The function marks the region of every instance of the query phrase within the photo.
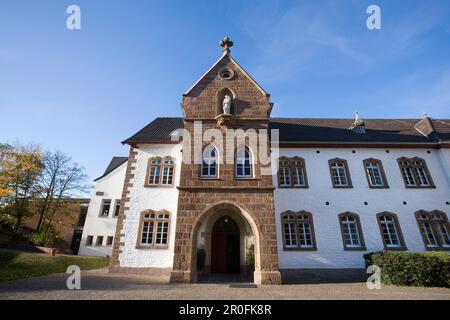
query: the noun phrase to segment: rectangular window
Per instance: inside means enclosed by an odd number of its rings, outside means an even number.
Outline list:
[[[147,182],[151,185],[155,185],[159,184],[160,174],[160,168],[159,166],[157,167],[152,166],[150,169],[149,181]]]
[[[295,223],[284,223],[284,230],[285,242],[285,246],[288,248],[297,247],[297,243],[295,227]]]
[[[402,170],[402,174],[404,179],[407,186],[416,186],[416,181],[415,183],[414,177],[412,171],[412,169],[408,167],[407,167],[400,169]]]
[[[103,236],[97,236],[96,242],[96,246],[102,246],[103,244]]]
[[[450,236],[447,223],[441,222],[439,223],[438,224],[439,229],[443,242],[443,247],[450,247]]]
[[[380,169],[377,163],[373,162],[371,162],[366,165],[368,176],[369,174],[370,184],[373,186],[383,186],[383,180],[381,174]]]
[[[290,169],[288,168],[281,168],[280,177],[280,186],[290,186],[291,184]]]
[[[343,226],[344,242],[347,247],[359,247],[360,245],[359,237],[357,227],[355,222],[353,221],[343,221]]]
[[[158,221],[157,227],[156,238],[156,245],[165,245],[167,244],[168,226],[168,221]]]
[[[305,248],[311,248],[312,246],[311,231],[309,222],[300,222],[299,224],[298,222],[299,239],[299,243],[300,247]]]
[[[121,203],[120,200],[116,200],[115,203],[114,213],[114,217],[118,217],[120,212],[120,207]]]
[[[379,222],[380,230],[384,245],[386,250],[406,250],[406,249],[401,233],[400,227],[397,219],[395,215],[391,213],[384,214],[380,214],[376,216]]]
[[[293,182],[294,186],[305,186],[305,177],[303,168],[299,167],[294,167],[293,170]]]
[[[93,244],[93,237],[92,235],[88,235],[86,239],[86,241],[85,245],[88,246],[92,246]]]
[[[433,231],[432,226],[430,222],[423,222],[422,225],[421,231],[423,234],[425,238],[426,242],[426,246],[431,247],[436,247],[437,245],[436,237],[435,236]]]
[[[153,245],[153,243],[154,221],[145,221],[143,224],[142,235],[141,240],[141,244],[145,246],[146,245]]]
[[[100,217],[108,217],[110,212],[111,206],[111,200],[103,200],[102,203],[100,215]]]
[[[162,184],[165,185],[171,185],[173,180],[173,167],[163,167],[163,175]]]
[[[106,241],[106,245],[108,246],[112,246],[113,244],[113,236],[108,236]]]
[[[420,184],[424,186],[428,186],[429,184],[428,178],[423,167],[417,167],[416,170],[416,174],[418,178]]]

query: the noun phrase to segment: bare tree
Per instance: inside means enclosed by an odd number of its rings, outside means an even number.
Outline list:
[[[45,152],[43,159],[44,168],[38,183],[38,188],[40,196],[39,213],[39,220],[37,228],[38,231],[47,230],[52,224],[55,215],[59,210],[63,210],[66,204],[64,200],[87,192],[89,188],[85,183],[87,176],[84,171],[84,168],[73,162],[71,158],[59,151],[54,152]]]

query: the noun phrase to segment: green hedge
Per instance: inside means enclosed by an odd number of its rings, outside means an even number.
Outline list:
[[[450,287],[450,254],[443,252],[417,253],[401,252],[402,253],[386,252],[377,252],[364,255],[366,262],[366,266],[373,264],[381,268],[381,283],[394,285],[428,287]]]

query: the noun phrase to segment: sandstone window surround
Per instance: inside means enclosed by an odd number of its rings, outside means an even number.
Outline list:
[[[370,188],[379,189],[385,188],[389,188],[389,187],[383,166],[381,160],[371,158],[363,160],[363,164],[368,182]]]
[[[163,157],[165,158],[157,157],[151,157],[148,161],[144,187],[174,187],[175,164],[175,160],[171,157]]]
[[[201,178],[217,178],[218,176],[219,168],[218,163],[219,165],[218,158],[219,156],[217,148],[211,145],[207,145],[204,149],[200,175]]]
[[[351,179],[347,162],[346,160],[337,158],[329,160],[329,166],[332,183],[334,188],[353,188]]]
[[[419,229],[421,233],[424,243],[426,250],[435,251],[443,250],[448,251],[450,250],[450,227],[447,215],[443,212],[436,210],[429,212],[424,210],[420,210],[415,214]]]
[[[138,233],[136,248],[139,249],[168,249],[169,235],[169,230],[170,226],[171,216],[170,212],[166,210],[155,211],[151,210],[146,210],[142,212],[141,211]]]
[[[377,214],[377,219],[379,226],[381,236],[384,246],[384,250],[397,251],[407,250],[403,237],[400,225],[396,214],[389,212],[383,212]]]
[[[103,199],[101,205],[100,210],[99,217],[103,218],[107,218],[109,215],[111,208],[111,204],[112,200],[110,199]]]
[[[303,158],[299,157],[290,158],[286,157],[280,157],[279,160],[278,178],[279,188],[308,188],[308,183],[306,169],[305,161]]]
[[[366,250],[364,238],[360,221],[358,214],[350,212],[346,212],[338,215],[342,238],[343,240],[344,250],[355,251],[364,251]]]
[[[317,250],[312,213],[305,211],[296,212],[288,211],[281,214],[281,220],[283,239],[283,248],[287,251],[313,251]]]
[[[406,188],[435,188],[431,175],[426,164],[425,160],[417,157],[411,158],[402,157],[398,159],[398,162],[403,180]]]
[[[236,154],[235,175],[236,178],[253,178],[253,156],[251,151],[248,146],[246,146],[237,150]]]

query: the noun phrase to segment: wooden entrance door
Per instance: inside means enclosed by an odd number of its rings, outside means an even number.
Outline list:
[[[213,227],[212,233],[211,254],[211,272],[219,274],[232,273],[240,273],[240,235],[239,228],[233,219],[227,216],[225,216],[216,221]]]

